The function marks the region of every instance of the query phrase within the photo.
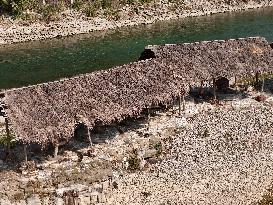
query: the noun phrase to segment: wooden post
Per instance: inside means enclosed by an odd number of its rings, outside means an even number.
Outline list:
[[[257,71],[255,74],[255,82],[257,86],[259,82],[259,73]]]
[[[11,147],[10,140],[11,140],[9,126],[7,117],[5,117],[5,127],[7,138],[8,139],[7,142],[7,147],[8,155],[12,154],[10,152]]]
[[[90,129],[88,128],[87,127],[88,131],[88,136],[90,148],[93,144],[92,143],[92,142]]]
[[[182,97],[183,105],[183,111],[185,111],[185,95],[183,93]]]
[[[263,75],[262,78],[262,84],[261,91],[264,92],[264,88],[265,80]]]
[[[58,154],[59,148],[58,150],[59,146],[59,143],[56,143],[54,149],[54,157],[55,159],[58,155]]]
[[[179,115],[181,115],[181,94],[179,94]]]
[[[201,83],[199,91],[199,96],[202,97],[203,97],[204,93],[203,82],[202,80]]]
[[[23,146],[25,159],[25,160],[26,165],[28,161],[27,152],[27,146],[24,144]]]
[[[235,75],[234,80],[234,85],[236,92],[238,90],[237,87],[237,77]]]
[[[213,89],[214,101],[216,101],[216,91],[215,78],[213,78]]]
[[[150,129],[150,106],[146,109],[149,109],[147,110],[148,114],[148,132]]]

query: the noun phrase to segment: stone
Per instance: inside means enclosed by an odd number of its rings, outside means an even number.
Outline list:
[[[106,198],[104,194],[99,194],[98,197],[98,202],[101,203],[106,203]]]
[[[103,190],[110,188],[109,187],[109,181],[108,180],[103,182],[102,181],[102,186]]]
[[[91,203],[90,196],[85,196],[81,195],[80,197],[79,195],[79,205],[89,205]]]
[[[42,205],[41,201],[38,195],[34,195],[28,198],[27,199],[27,204],[30,205]]]
[[[156,156],[158,152],[156,149],[147,149],[149,150],[145,150],[143,156],[144,160],[145,159],[151,158]]]
[[[55,200],[55,203],[53,204],[60,205],[64,205],[64,200],[61,198],[57,197]]]
[[[259,95],[254,98],[254,99],[259,102],[265,102],[266,98],[267,97],[263,95]]]

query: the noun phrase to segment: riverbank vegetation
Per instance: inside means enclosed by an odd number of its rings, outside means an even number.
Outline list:
[[[102,14],[107,17],[111,17],[117,20],[120,18],[119,11],[123,6],[128,5],[140,5],[149,3],[153,0],[94,0],[96,1],[88,0],[61,0],[57,1],[35,0],[0,0],[0,10],[1,14],[9,15],[15,18],[21,18],[24,20],[28,20],[32,21],[39,20],[47,20],[45,21],[60,20],[61,18],[61,13],[66,10],[74,10],[80,12],[84,14],[88,17],[94,17]],[[174,0],[177,1],[181,1],[181,4],[183,0]],[[138,12],[136,6],[135,12]],[[174,1],[170,0],[168,1]]]

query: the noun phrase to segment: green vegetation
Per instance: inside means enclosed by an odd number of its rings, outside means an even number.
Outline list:
[[[10,134],[8,137],[6,133],[2,132],[0,132],[0,145],[1,145],[7,148],[8,151],[14,146],[16,142],[15,135],[14,133],[10,133]]]
[[[128,163],[129,163],[128,169],[132,171],[137,170],[141,169],[140,168],[140,164],[141,160],[139,158],[136,154],[131,154],[128,159]]]
[[[150,144],[150,148],[152,148],[156,150],[157,151],[156,156],[157,157],[158,157],[162,154],[163,148],[162,143],[160,141]]]
[[[35,21],[39,20],[48,21],[60,20],[62,12],[68,9],[72,9],[83,13],[88,17],[94,17],[99,15],[103,15],[108,18],[115,20],[120,20],[120,13],[119,9],[125,5],[132,5],[134,13],[138,14],[139,10],[139,5],[147,4],[153,1],[151,0],[69,0],[71,1],[63,0],[52,1],[44,0],[0,0],[0,14],[6,14],[10,15],[15,18],[19,18],[25,21]],[[183,0],[176,0],[178,4],[183,3]],[[168,1],[173,2],[173,0]]]

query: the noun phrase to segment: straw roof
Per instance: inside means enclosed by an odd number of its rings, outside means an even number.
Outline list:
[[[187,89],[183,80],[174,75],[164,63],[148,60],[122,66],[112,69],[104,71],[100,71],[64,80],[27,87],[19,89],[7,90],[4,99],[5,103],[8,107],[7,113],[15,131],[24,143],[37,142],[43,144],[50,142],[55,142],[59,139],[68,139],[72,136],[76,122],[81,121],[91,128],[95,125],[96,121],[100,121],[104,124],[122,120],[127,117],[138,116],[142,110],[148,106],[162,102],[172,101],[174,97],[184,93]]]
[[[273,51],[269,43],[263,37],[254,37],[250,38],[246,38],[225,40],[206,41],[191,43],[150,46],[146,47],[146,53],[149,53],[149,56],[155,56],[155,58],[162,58],[169,59],[170,63],[180,67],[185,67],[191,70],[186,72],[188,72],[205,80],[220,77],[225,77],[229,78],[235,76],[240,77],[252,75],[258,72],[272,72]]]
[[[74,128],[77,121],[81,121],[91,128],[95,126],[97,121],[107,124],[116,121],[120,121],[127,117],[138,116],[143,109],[153,104],[165,103],[170,101],[182,94],[187,93],[189,84],[204,80],[210,80],[216,77],[223,76],[230,77],[236,75],[240,76],[253,74],[258,71],[271,71],[272,65],[273,53],[268,43],[262,38],[251,38],[247,39],[193,43],[191,44],[153,46],[148,48],[155,54],[155,58],[132,63],[107,70],[96,72],[54,82],[5,91],[5,96],[3,100],[8,107],[6,111],[14,130],[19,138],[25,143],[36,142],[44,145],[50,142],[54,143],[61,139],[68,139],[73,136]]]

